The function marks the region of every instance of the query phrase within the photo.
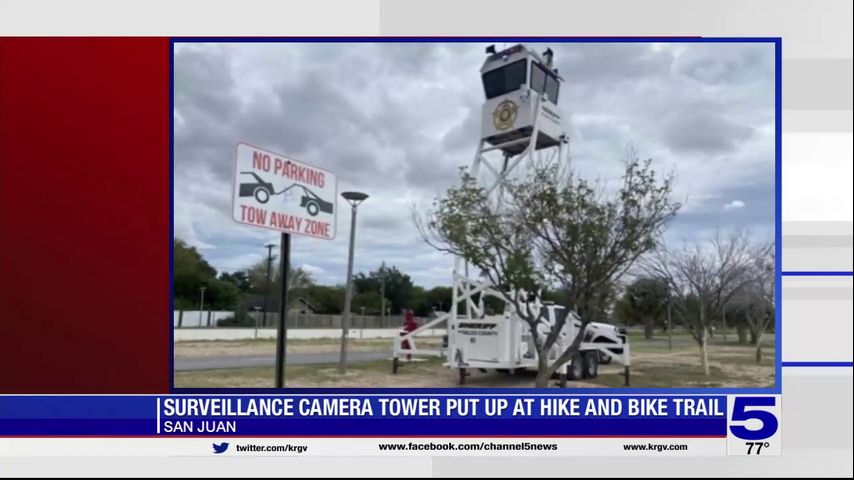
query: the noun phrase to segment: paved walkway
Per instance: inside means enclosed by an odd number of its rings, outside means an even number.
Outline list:
[[[175,359],[174,366],[175,371],[209,370],[214,369],[265,367],[275,366],[275,357],[271,355],[254,355],[250,356],[235,356],[184,358]],[[323,364],[336,364],[339,359],[339,353],[294,353],[287,356],[286,362],[290,365]],[[348,363],[364,362],[390,358],[390,352],[348,352]]]

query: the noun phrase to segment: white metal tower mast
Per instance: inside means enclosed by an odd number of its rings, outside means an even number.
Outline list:
[[[562,112],[558,106],[559,92],[562,80],[553,64],[553,53],[550,48],[540,54],[520,43],[497,53],[493,45],[486,49],[487,57],[481,69],[485,98],[482,108],[482,127],[471,171],[478,183],[486,189],[495,208],[501,209],[509,180],[530,174],[534,167],[554,166],[561,179],[569,177],[568,137],[565,131]],[[453,272],[453,292],[451,309],[412,332],[395,340],[395,372],[399,352],[405,350],[409,353],[442,354],[441,350],[416,349],[414,336],[445,321],[449,331],[456,328],[459,323],[479,318],[485,314],[482,300],[476,303],[472,298],[481,293],[489,293],[490,285],[471,277],[467,262],[456,257]],[[453,358],[453,340],[449,340],[447,347],[449,363],[458,360]],[[459,304],[465,305],[464,313],[457,314]],[[405,341],[409,348],[400,348]]]
[[[412,331],[395,338],[393,372],[397,372],[401,355],[444,355],[446,366],[459,371],[461,385],[465,383],[468,369],[501,370],[512,373],[519,369],[538,369],[540,355],[533,337],[547,334],[561,322],[555,342],[546,354],[548,362],[556,362],[579,335],[584,335],[572,359],[555,367],[561,384],[565,385],[567,379],[596,378],[599,366],[615,360],[624,365],[627,386],[629,382],[630,348],[626,331],[613,325],[597,322],[583,323],[580,317],[566,307],[543,301],[519,302],[519,308],[542,313],[535,326],[524,321],[511,304],[497,315],[487,311],[483,297],[507,298],[497,289],[507,286],[496,286],[472,275],[464,258],[455,258],[451,309]],[[551,49],[539,54],[520,44],[498,52],[491,46],[481,71],[486,99],[482,108],[482,128],[471,173],[488,194],[496,213],[502,212],[510,181],[529,175],[536,169],[550,167],[559,181],[568,182],[571,178],[568,150],[568,139],[563,124],[563,116],[557,104],[561,80],[553,66]],[[415,343],[415,336],[435,327],[447,321],[447,341],[441,349],[419,349]]]
[[[534,168],[553,167],[559,178],[569,178],[568,139],[564,126],[563,115],[558,105],[560,86],[562,79],[553,65],[553,53],[550,48],[541,54],[523,45],[519,44],[499,52],[492,47],[487,48],[487,57],[481,69],[485,98],[482,108],[481,133],[471,171],[477,182],[485,188],[495,209],[499,211],[504,203],[508,181],[529,175]],[[479,318],[485,315],[484,295],[492,293],[489,285],[479,278],[472,278],[467,261],[457,257],[454,264],[453,276],[454,284],[451,310],[448,314],[448,330],[456,329],[460,323]],[[449,334],[448,361],[460,363],[454,356],[453,336]],[[458,305],[465,303],[464,313],[458,314]],[[480,301],[475,304],[474,297],[479,294]]]

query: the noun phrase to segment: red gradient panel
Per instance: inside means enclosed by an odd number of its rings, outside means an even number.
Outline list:
[[[169,247],[170,243],[169,94],[169,39],[160,38],[41,38],[0,39],[0,279],[0,393],[168,393],[170,363]]]

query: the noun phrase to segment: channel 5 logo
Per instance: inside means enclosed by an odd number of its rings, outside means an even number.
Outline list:
[[[775,435],[779,428],[779,422],[776,414],[778,398],[770,396],[768,397],[735,397],[730,416],[729,428],[732,435],[743,440],[761,440],[769,438]],[[748,429],[748,423],[752,425]]]

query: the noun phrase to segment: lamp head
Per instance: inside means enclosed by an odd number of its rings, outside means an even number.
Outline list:
[[[341,196],[351,204],[351,205],[356,206],[362,202],[369,197],[366,193],[349,191],[347,192],[342,192]]]

